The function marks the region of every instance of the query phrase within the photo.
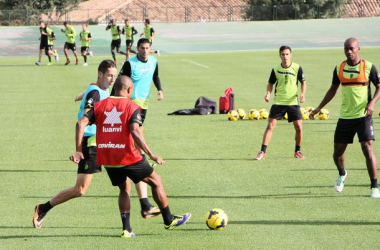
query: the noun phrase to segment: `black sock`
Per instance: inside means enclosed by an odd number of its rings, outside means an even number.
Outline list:
[[[115,62],[116,60],[116,59],[114,51],[111,51],[113,59],[114,59]]]
[[[121,213],[121,218],[123,226],[123,230],[127,230],[128,232],[132,232],[132,229],[130,223],[130,213]]]
[[[340,177],[341,176],[345,176],[346,172],[344,168],[338,170],[339,172]]]
[[[262,144],[261,149],[261,151],[265,153],[267,148],[267,145]]]
[[[373,188],[377,188],[378,187],[377,180],[378,179],[370,179],[371,181],[371,190]]]
[[[51,56],[49,54],[48,57],[49,62],[51,62]]]
[[[84,57],[84,62],[87,63],[87,55],[82,56]]]
[[[169,206],[165,207],[167,208],[160,209],[161,211],[165,226],[166,225],[170,225],[173,219],[173,215],[171,214]]]
[[[295,152],[301,151],[300,150],[301,146],[297,145],[295,147]]]
[[[148,198],[142,198],[141,200],[140,198],[141,210],[144,211],[149,211],[152,206],[150,203]]]
[[[53,207],[50,203],[50,201],[49,201],[44,204],[40,204],[39,207],[39,211],[46,214],[49,210],[53,208]]]

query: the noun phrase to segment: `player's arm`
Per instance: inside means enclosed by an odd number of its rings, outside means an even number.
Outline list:
[[[106,27],[106,29],[104,30],[108,31],[111,27],[112,24],[110,22]]]
[[[83,152],[83,144],[84,130],[86,126],[93,123],[94,121],[94,113],[92,108],[91,110],[84,114],[81,119],[80,118],[76,124],[76,133],[75,137],[76,145],[76,151],[70,156],[70,160],[71,160],[76,163],[79,163],[81,159],[84,159]]]
[[[305,78],[303,71],[303,70],[300,65],[297,77],[298,81],[302,82],[301,83],[301,90],[300,103],[304,103],[305,101],[305,95],[307,86]]]
[[[310,119],[314,119],[314,116],[326,105],[333,99],[336,94],[338,90],[340,85],[340,81],[338,76],[337,73],[337,68],[335,68],[333,74],[333,78],[332,83],[330,87],[327,91],[324,97],[318,107],[311,112],[309,116]]]
[[[137,33],[138,35],[138,31],[134,28],[136,27],[132,27],[132,36],[136,35]]]
[[[273,90],[273,85],[277,82],[277,78],[275,74],[274,69],[272,69],[269,80],[267,86],[266,90],[266,94],[264,98],[265,101],[268,102],[269,102],[271,94]]]
[[[121,31],[119,26],[117,26],[117,33],[113,35],[118,35],[122,34],[122,31]]]
[[[150,158],[152,160],[159,164],[163,164],[163,160],[161,157],[154,155],[145,141],[144,137],[143,136],[141,127],[142,125],[140,110],[136,108],[136,110],[131,117],[129,121],[129,128],[131,132],[133,138],[136,145],[146,153]]]
[[[156,35],[156,33],[154,29],[152,27],[151,30],[151,34],[152,40]]]
[[[379,74],[375,66],[373,64],[372,66],[369,77],[370,83],[371,81],[374,85],[376,89],[373,97],[366,107],[365,111],[367,115],[372,116],[375,108],[375,105],[380,97],[380,83]]]
[[[92,33],[89,33],[87,39],[87,41],[93,40],[93,38],[91,34]]]
[[[157,63],[153,76],[153,80],[154,84],[157,89],[158,93],[157,92],[158,97],[158,100],[163,100],[164,98],[162,89],[160,80],[158,70],[158,65]]]

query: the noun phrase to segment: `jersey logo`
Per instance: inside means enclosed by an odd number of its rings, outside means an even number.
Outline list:
[[[122,122],[120,118],[120,117],[123,112],[119,112],[117,111],[115,105],[112,110],[109,112],[104,112],[107,117],[104,122],[103,124],[111,124],[112,128],[114,125],[115,124],[121,124]]]

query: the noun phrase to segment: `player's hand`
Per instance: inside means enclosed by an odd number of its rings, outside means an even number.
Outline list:
[[[302,95],[300,97],[300,103],[304,103],[305,101],[305,97],[306,96]]]
[[[64,29],[61,29],[61,32],[65,32]]]
[[[270,94],[266,94],[264,99],[265,99],[266,102],[269,102],[270,98]]]
[[[158,90],[157,97],[158,95],[158,100],[163,100],[164,98],[163,92],[161,89],[159,92]]]
[[[75,100],[75,102],[82,100],[84,96],[84,93],[81,93],[77,95],[74,100]]]
[[[80,160],[84,159],[83,153],[81,152],[75,151],[77,152],[75,152],[70,156],[70,160],[76,163],[79,163],[80,161]]]
[[[149,157],[151,158],[150,159],[154,161],[158,164],[160,165],[164,164],[164,160],[159,156],[153,155]]]
[[[317,108],[315,109],[311,112],[309,114],[309,118],[310,120],[314,120],[315,119],[315,115],[319,113],[320,109]]]

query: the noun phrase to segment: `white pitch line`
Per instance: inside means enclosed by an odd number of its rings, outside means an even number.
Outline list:
[[[182,61],[191,63],[198,66],[206,68],[209,68],[209,66],[198,63],[193,61],[189,60],[182,59]]]

